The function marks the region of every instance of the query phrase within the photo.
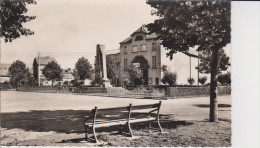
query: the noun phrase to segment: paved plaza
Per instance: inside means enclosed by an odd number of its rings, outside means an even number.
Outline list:
[[[91,96],[84,95],[64,94],[38,93],[30,92],[4,91],[1,94],[1,113],[2,117],[1,124],[2,128],[1,133],[2,144],[7,144],[16,140],[16,142],[29,140],[44,136],[49,137],[49,135],[56,135],[56,139],[60,135],[60,141],[69,137],[74,134],[73,138],[84,138],[82,123],[83,125],[84,115],[90,112],[87,112],[95,107],[101,108],[120,107],[129,105],[129,103],[137,105],[157,103],[161,100],[149,99],[116,98],[111,97]],[[206,121],[209,117],[209,97],[195,97],[191,98],[185,98],[162,100],[161,114],[174,114],[173,119],[176,121]],[[231,120],[231,96],[218,96],[219,110],[219,116],[220,120],[229,121]],[[64,134],[67,133],[65,136],[60,134]]]

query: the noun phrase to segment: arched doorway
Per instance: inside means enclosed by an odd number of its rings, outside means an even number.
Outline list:
[[[148,62],[145,58],[144,56],[140,55],[141,56],[136,56],[132,61],[131,63],[134,64],[132,63],[137,63],[135,64],[139,63],[138,65],[142,72],[142,76],[139,80],[137,77],[134,81],[134,85],[148,85],[148,71],[149,65],[148,67]]]

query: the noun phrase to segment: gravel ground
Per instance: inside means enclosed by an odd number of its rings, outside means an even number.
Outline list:
[[[130,103],[134,105],[155,103],[160,100],[141,99],[119,98],[92,96],[74,95],[24,92],[9,92],[1,92],[1,145],[12,146],[18,145],[43,146],[95,146],[90,143],[83,143],[84,137],[82,121],[87,113],[95,106],[102,108],[126,106]],[[219,117],[221,120],[217,123],[213,123],[207,122],[209,113],[209,97],[186,98],[176,99],[162,100],[162,114],[174,114],[169,121],[162,121],[162,128],[169,133],[164,134],[153,132],[149,133],[146,126],[142,125],[136,125],[133,129],[136,139],[127,138],[123,135],[103,133],[98,138],[107,143],[103,146],[192,146],[231,146],[231,96],[218,96],[219,106]]]

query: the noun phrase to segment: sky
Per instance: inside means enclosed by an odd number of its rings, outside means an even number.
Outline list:
[[[49,56],[54,57],[63,69],[68,68],[74,68],[75,64],[80,57],[86,57],[93,65],[96,52],[96,44],[105,44],[106,50],[119,49],[119,42],[128,37],[143,24],[151,23],[158,17],[150,15],[152,8],[147,4],[145,0],[133,0],[129,1],[125,0],[41,0],[37,0],[37,5],[28,5],[28,15],[36,16],[36,19],[24,24],[24,27],[29,28],[35,32],[35,34],[27,37],[23,36],[9,43],[5,43],[2,41],[1,63],[11,64],[14,60],[21,60],[30,68],[32,68],[33,60],[38,54],[39,51],[42,56]],[[187,82],[187,77],[189,77],[189,57],[186,56],[180,53],[175,55],[173,61],[170,61],[165,55],[166,52],[162,48],[162,64],[166,64],[172,71],[180,73],[179,83]],[[194,67],[197,63],[197,59],[192,58],[192,76],[196,81],[197,73]],[[231,47],[229,44],[225,49],[228,56],[231,56]]]
[[[82,56],[88,58],[93,64],[97,45],[98,44],[104,44],[106,49],[106,50],[119,49],[119,43],[126,38],[139,27],[143,24],[151,23],[157,16],[151,16],[151,7],[145,3],[145,0],[131,0],[131,2],[124,0],[43,0],[37,1],[37,5],[30,5],[28,8],[28,15],[32,15],[36,16],[36,19],[24,24],[25,28],[29,28],[35,32],[35,35],[24,37],[17,39],[10,43],[4,43],[2,40],[2,52],[1,63],[11,63],[16,60],[22,60],[28,67],[32,67],[33,60],[40,51],[42,56],[53,56],[61,66],[63,68],[73,68],[77,60]]]

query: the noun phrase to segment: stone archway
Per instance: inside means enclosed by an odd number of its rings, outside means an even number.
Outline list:
[[[144,56],[140,55],[141,56],[136,56],[132,61],[131,63],[133,64],[134,63],[139,63],[140,66],[138,67],[141,69],[142,73],[142,77],[139,79],[135,79],[134,81],[134,85],[140,85],[145,84],[143,85],[148,85],[148,69],[149,67],[148,62]]]

